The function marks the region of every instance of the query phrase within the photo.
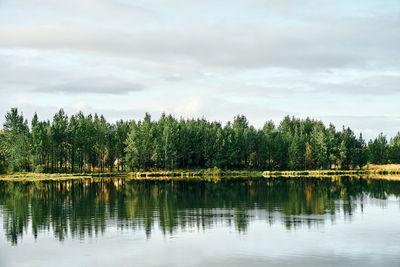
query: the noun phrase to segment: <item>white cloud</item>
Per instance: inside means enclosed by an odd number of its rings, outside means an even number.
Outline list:
[[[397,126],[399,94],[400,62],[398,58],[400,3],[396,0],[345,1],[311,0],[287,0],[197,1],[157,0],[149,2],[120,0],[54,1],[5,0],[0,2],[0,114],[5,114],[12,106],[17,106],[29,116],[36,110],[45,118],[51,118],[60,107],[73,114],[77,110],[102,113],[111,120],[122,118],[140,119],[147,110],[157,117],[162,111],[186,117],[202,117],[225,122],[238,113],[247,115],[250,121],[260,128],[265,120],[279,121],[286,114],[330,119],[339,125],[347,124],[372,135],[383,131],[392,134]]]
[[[400,19],[391,20],[383,19],[356,19],[336,23],[340,25],[325,25],[325,27],[285,27],[262,25],[192,25],[186,28],[165,26],[161,28],[148,30],[144,29],[133,29],[129,31],[119,31],[100,28],[81,28],[46,26],[22,27],[11,26],[0,29],[0,47],[9,48],[18,47],[43,50],[62,50],[103,55],[139,58],[143,60],[149,60],[166,64],[177,64],[181,62],[190,61],[200,64],[204,67],[245,68],[278,67],[301,69],[324,69],[350,67],[364,67],[375,66],[398,67],[398,61],[392,58],[396,55],[396,48],[400,38],[400,32],[396,29]]]
[[[91,78],[87,78],[82,80],[72,81],[54,85],[51,85],[44,87],[35,88],[35,91],[41,93],[53,93],[76,94],[126,94],[130,92],[141,91],[144,87],[143,85],[124,81],[110,77],[93,77]]]

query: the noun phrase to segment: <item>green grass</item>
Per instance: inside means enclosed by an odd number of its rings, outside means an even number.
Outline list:
[[[371,178],[383,177],[397,180],[400,179],[400,169],[387,169],[383,168],[377,169],[345,170],[317,170],[295,171],[257,171],[245,170],[241,171],[223,170],[216,168],[209,168],[211,169],[191,170],[157,171],[137,172],[102,173],[36,173],[32,172],[14,173],[0,175],[0,180],[17,181],[33,181],[56,180],[82,179],[99,178],[104,178],[121,177],[130,179],[147,180],[172,180],[193,179],[218,180],[222,178],[249,177],[263,177],[267,178],[282,177],[292,178],[299,177],[322,177],[345,176],[361,176]]]

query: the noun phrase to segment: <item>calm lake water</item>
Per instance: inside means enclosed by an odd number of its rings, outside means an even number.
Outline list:
[[[219,181],[137,181],[120,179],[99,179],[39,182],[0,182],[0,266],[208,266],[400,266],[400,181],[342,178],[325,178],[223,179]]]

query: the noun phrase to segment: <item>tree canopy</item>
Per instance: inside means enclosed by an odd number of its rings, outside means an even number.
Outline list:
[[[310,119],[300,119],[287,116],[277,125],[268,120],[260,130],[250,125],[245,115],[239,115],[224,125],[218,121],[211,122],[204,119],[178,119],[171,115],[164,114],[157,120],[153,120],[150,114],[146,113],[143,120],[119,121],[110,124],[102,115],[77,113],[69,117],[61,108],[55,115],[52,121],[41,121],[35,112],[30,125],[16,107],[6,114],[3,129],[0,133],[0,172],[11,171],[60,172],[147,170],[163,170],[209,168],[216,167],[223,169],[291,170],[340,168],[345,169],[360,168],[369,162],[375,164],[400,163],[400,133],[389,140],[382,134],[366,143],[361,134],[357,137],[351,129],[343,127],[339,132],[333,125],[325,126],[321,121]]]

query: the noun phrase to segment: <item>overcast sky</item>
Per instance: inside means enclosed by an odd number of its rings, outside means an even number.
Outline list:
[[[140,119],[149,111],[156,119],[163,112],[185,117],[199,117],[226,122],[238,114],[245,114],[251,123],[259,128],[269,119],[279,122],[286,114],[303,118],[310,117],[333,123],[339,128],[345,124],[369,138],[382,132],[392,137],[400,128],[400,0],[394,0],[241,0],[198,0],[135,0],[0,0],[0,123],[4,123],[4,115],[12,107],[18,107],[30,120],[35,110],[41,119],[50,119],[59,108],[63,108],[70,114],[82,111],[103,113],[110,122],[119,119]]]

